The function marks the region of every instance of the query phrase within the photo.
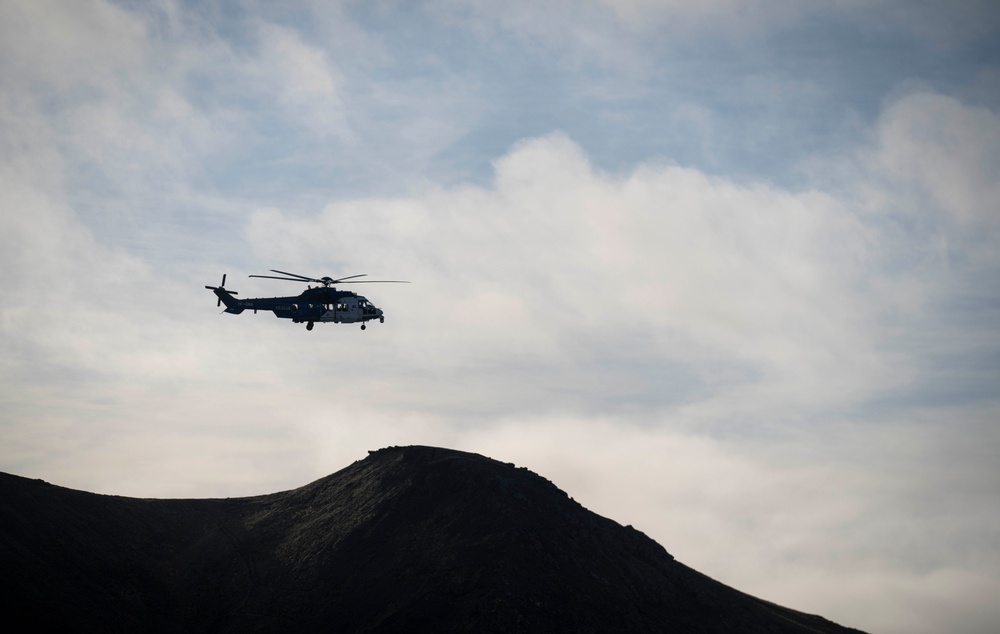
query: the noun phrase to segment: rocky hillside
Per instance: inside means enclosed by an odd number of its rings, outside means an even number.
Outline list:
[[[853,630],[743,594],[684,566],[644,534],[586,510],[545,479],[525,469],[468,453],[428,447],[385,448],[330,476],[295,490],[252,498],[195,500],[150,500],[98,495],[0,473],[0,606],[8,621],[28,623],[27,630],[273,632],[638,632],[845,633]]]

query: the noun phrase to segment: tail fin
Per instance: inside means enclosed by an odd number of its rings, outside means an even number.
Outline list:
[[[237,294],[235,291],[230,291],[224,288],[226,277],[224,273],[220,287],[205,286],[205,288],[213,291],[218,298],[217,305],[218,306],[224,303],[227,307],[225,312],[235,314],[239,314],[243,312],[244,308],[240,307],[237,300],[233,296]]]
[[[213,290],[219,299],[219,302],[226,305],[226,312],[234,314],[239,314],[243,312],[244,308],[238,306],[238,301],[234,298],[232,293],[222,288],[218,288]]]

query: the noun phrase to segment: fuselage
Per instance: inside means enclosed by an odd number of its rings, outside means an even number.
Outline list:
[[[384,320],[383,311],[372,304],[365,297],[349,291],[344,291],[331,287],[311,288],[296,296],[242,299],[238,299],[222,288],[214,289],[215,293],[226,306],[226,312],[240,314],[246,310],[261,311],[269,311],[279,318],[290,319],[295,323],[332,322],[355,323],[377,319]]]

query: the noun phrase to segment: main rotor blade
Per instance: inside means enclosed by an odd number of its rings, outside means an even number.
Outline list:
[[[410,281],[390,280],[365,280],[367,281],[361,280],[363,281],[347,281],[341,283],[411,283]]]
[[[365,277],[368,274],[358,274],[335,279],[324,278],[320,279],[312,278],[292,273],[272,269],[271,271],[288,277],[283,277],[253,274],[248,277],[282,280],[284,281],[313,282],[327,286],[344,283],[410,283],[409,281],[393,280],[355,280],[355,278]]]
[[[367,276],[367,274],[358,274],[356,275],[348,276],[341,278],[336,279],[329,282],[327,283],[333,284],[341,282],[344,280],[347,280],[359,277]]]
[[[270,271],[302,280],[320,283],[329,284],[338,283],[342,281],[365,276],[368,274],[358,274],[335,279],[331,281],[329,281],[324,278],[319,279],[315,278],[311,278],[297,274],[275,270]]]
[[[300,280],[307,281],[314,281],[312,282],[320,281],[313,278],[292,273],[290,273],[272,269],[271,271],[277,273],[295,278],[299,278]]]
[[[256,278],[261,278],[282,280],[286,281],[307,282],[318,282],[318,280],[314,280],[310,278],[304,279],[300,279],[288,277],[283,277],[260,275],[249,275],[249,277]]]

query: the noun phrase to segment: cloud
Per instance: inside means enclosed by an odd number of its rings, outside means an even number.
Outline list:
[[[324,49],[303,43],[296,30],[260,21],[257,27],[260,43],[256,58],[243,69],[249,74],[248,80],[254,82],[265,102],[272,100],[287,111],[281,119],[308,127],[310,133],[326,137],[341,138],[346,141],[357,142],[347,119],[342,94],[346,80],[337,67],[328,59]]]
[[[142,61],[146,53],[146,31],[142,22],[133,15],[110,3],[99,0],[84,0],[80,2],[61,2],[57,0],[40,0],[36,2],[5,2],[0,9],[0,57],[8,82],[13,75],[20,82],[43,82],[58,90],[74,89],[82,83],[100,83],[112,81],[117,70],[133,67]]]
[[[878,142],[875,158],[880,167],[909,187],[929,197],[952,217],[963,224],[1000,222],[1000,186],[995,178],[1000,171],[1000,117],[990,109],[964,105],[955,98],[930,92],[914,92],[895,101],[883,112],[878,128]]]
[[[591,356],[594,349],[635,351],[655,363],[691,366],[705,383],[759,384],[755,396],[797,404],[857,401],[900,380],[894,359],[877,351],[878,317],[894,300],[870,280],[877,258],[878,237],[848,206],[821,192],[788,193],[763,185],[743,186],[681,167],[646,165],[620,176],[599,172],[567,137],[557,134],[520,143],[497,162],[493,186],[430,190],[415,198],[334,203],[315,218],[288,217],[273,209],[256,212],[246,236],[265,260],[286,262],[321,261],[327,252],[346,262],[373,261],[392,276],[412,277],[416,282],[402,329],[435,345],[438,358],[458,357],[471,367],[504,359],[567,371],[584,366],[589,373],[609,361]],[[433,309],[421,311],[419,303],[429,301]]]

